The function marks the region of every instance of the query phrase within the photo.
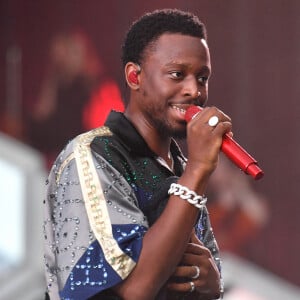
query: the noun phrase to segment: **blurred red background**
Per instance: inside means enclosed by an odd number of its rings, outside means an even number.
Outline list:
[[[18,49],[21,59],[20,119],[32,106],[37,97],[46,64],[48,46],[52,36],[61,31],[73,27],[82,28],[92,40],[107,69],[107,74],[117,81],[124,94],[125,88],[120,59],[120,50],[123,37],[130,23],[143,13],[157,8],[174,7],[192,11],[206,24],[208,31],[208,43],[211,51],[213,72],[210,82],[209,97],[209,104],[218,106],[233,118],[235,139],[257,158],[266,175],[262,180],[251,183],[256,191],[266,196],[270,216],[267,224],[256,238],[244,250],[243,255],[252,261],[294,283],[300,285],[299,269],[300,235],[300,212],[299,191],[300,173],[298,156],[300,152],[299,125],[300,106],[298,102],[300,93],[300,85],[297,81],[300,77],[300,2],[296,0],[231,0],[227,1],[217,0],[190,1],[186,0],[119,1],[77,0],[68,1],[54,0],[50,1],[18,0],[1,0],[0,7],[0,109],[2,117],[11,105],[7,76],[7,55],[10,49]],[[66,109],[66,113],[72,114],[72,109]],[[5,131],[3,123],[1,130]]]

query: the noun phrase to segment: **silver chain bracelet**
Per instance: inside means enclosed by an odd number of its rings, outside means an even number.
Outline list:
[[[172,194],[178,196],[182,199],[187,201],[191,204],[200,209],[201,208],[206,204],[207,200],[208,199],[204,196],[201,196],[197,194],[193,191],[184,186],[181,185],[176,183],[172,183],[169,188],[168,193],[170,195]]]

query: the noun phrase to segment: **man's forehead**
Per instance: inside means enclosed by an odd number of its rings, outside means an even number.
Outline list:
[[[178,33],[164,33],[152,42],[149,50],[155,51],[167,49],[175,49],[179,47],[183,48],[188,47],[195,46],[208,48],[208,46],[206,40],[202,38],[189,35],[185,35]]]
[[[168,59],[167,60],[176,62],[180,62],[184,57],[201,57],[201,59],[209,58],[209,51],[206,40],[202,38],[188,35],[184,35],[179,33],[165,33],[158,37],[153,43],[146,51],[145,56],[146,60],[157,57]]]

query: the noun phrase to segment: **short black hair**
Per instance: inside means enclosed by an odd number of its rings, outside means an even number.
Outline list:
[[[122,62],[124,67],[130,61],[140,65],[144,57],[147,46],[159,38],[163,33],[176,33],[207,39],[207,35],[205,25],[194,14],[176,9],[160,9],[146,14],[132,24],[127,33],[122,48]]]

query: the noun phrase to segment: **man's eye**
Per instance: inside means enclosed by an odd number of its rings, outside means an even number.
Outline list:
[[[208,77],[199,77],[198,79],[199,83],[204,84],[206,84],[208,80]]]
[[[173,71],[169,73],[171,74],[171,76],[176,79],[182,78],[182,72],[178,71]]]

